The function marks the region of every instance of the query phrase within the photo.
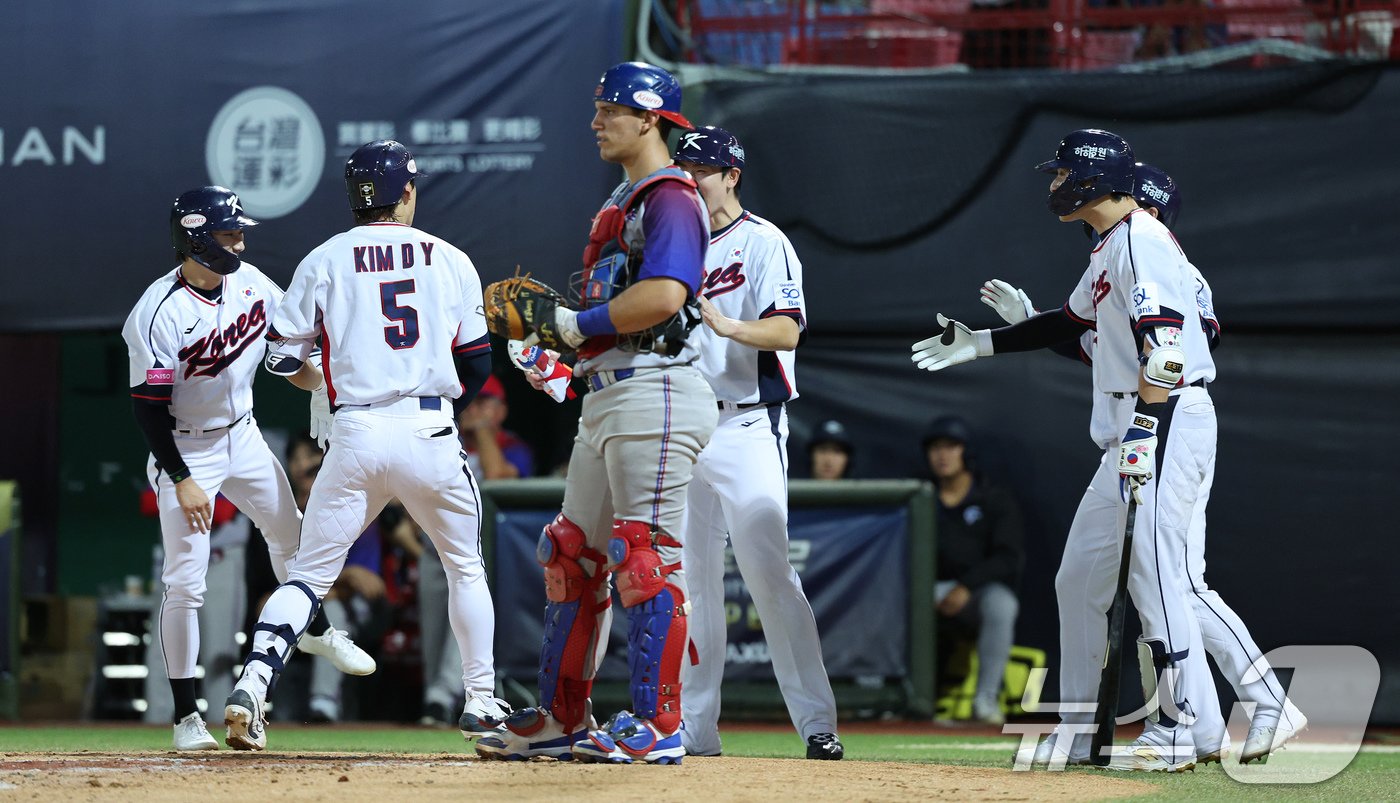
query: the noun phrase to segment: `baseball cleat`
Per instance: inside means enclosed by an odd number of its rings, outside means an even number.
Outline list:
[[[1247,735],[1245,744],[1240,755],[1240,763],[1247,764],[1257,760],[1261,763],[1266,763],[1269,755],[1297,737],[1307,727],[1308,719],[1289,702],[1273,725],[1251,725]]]
[[[468,691],[463,712],[458,721],[459,729],[463,737],[469,742],[478,737],[498,734],[504,729],[504,722],[512,710],[508,704],[486,692]]]
[[[1120,750],[1114,752],[1105,768],[1118,771],[1155,772],[1181,772],[1194,769],[1197,761],[1195,748],[1187,728],[1181,727],[1171,729],[1163,728],[1148,723],[1142,735]]]
[[[174,750],[184,751],[217,750],[218,746],[217,740],[208,732],[207,726],[200,712],[194,712],[182,719],[173,726],[174,733],[173,740]]]
[[[574,732],[565,732],[563,725],[545,708],[527,708],[509,715],[503,722],[504,727],[497,733],[477,739],[475,751],[479,757],[486,760],[524,760],[538,756],[552,757],[561,760],[571,760],[573,745],[588,735],[589,727],[593,726],[592,720],[579,725]]]
[[[679,730],[669,735],[662,734],[651,721],[638,717],[627,711],[620,711],[607,721],[603,727],[589,732],[573,746],[574,759],[585,762],[626,763],[643,763],[673,765],[681,765],[685,750]]]
[[[266,721],[263,711],[263,705],[255,693],[236,687],[227,699],[225,708],[226,744],[236,750],[263,750],[266,746]]]
[[[807,738],[806,758],[816,760],[841,760],[844,756],[844,747],[835,733],[817,733]]]
[[[1013,769],[1062,769],[1066,766],[1088,766],[1091,762],[1089,756],[1073,757],[1064,751],[1056,749],[1056,734],[1053,732],[1033,747],[1020,748],[1013,757]]]
[[[355,644],[346,631],[330,628],[320,636],[312,636],[307,632],[298,641],[297,648],[308,654],[328,658],[341,673],[359,676],[372,674],[376,669],[376,663],[373,658]]]

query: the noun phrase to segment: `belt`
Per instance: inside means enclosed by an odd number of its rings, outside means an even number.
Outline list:
[[[211,428],[204,428],[178,429],[174,430],[175,434],[192,435],[198,437],[224,431],[238,425],[250,417],[246,412],[230,423],[219,427]]]
[[[1122,399],[1130,397],[1136,397],[1138,392],[1112,392],[1108,394],[1116,399]],[[1204,379],[1198,379],[1188,384],[1188,386],[1193,387],[1205,388],[1207,384]]]
[[[347,404],[337,405],[335,409],[366,409],[391,405],[402,401],[404,397],[400,397],[371,404]],[[439,411],[443,409],[443,399],[439,397],[417,397],[419,409]]]
[[[633,376],[637,369],[627,368],[610,371],[601,371],[588,375],[585,380],[589,388],[596,392]]]
[[[746,410],[754,408],[763,407],[769,408],[782,406],[783,402],[780,401],[774,402],[736,403],[727,401],[718,401],[717,404],[720,411]]]

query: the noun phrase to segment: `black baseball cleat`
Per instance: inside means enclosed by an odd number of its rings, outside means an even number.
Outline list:
[[[807,758],[817,760],[841,760],[844,755],[844,747],[835,733],[819,733],[811,736],[807,739]]]

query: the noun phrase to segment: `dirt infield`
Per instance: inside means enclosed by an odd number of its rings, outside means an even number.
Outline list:
[[[281,799],[343,801],[462,800],[464,793],[480,799],[537,800],[704,800],[708,803],[765,799],[842,801],[987,800],[1087,800],[1128,797],[1157,791],[1153,785],[1083,773],[1016,773],[1009,770],[884,762],[816,762],[788,759],[728,758],[688,758],[680,767],[582,765],[544,760],[525,762],[484,762],[459,754],[423,755],[380,755],[302,752],[250,754],[220,751],[209,755],[161,753],[0,754],[0,800],[98,800],[185,801],[235,790],[239,799]]]

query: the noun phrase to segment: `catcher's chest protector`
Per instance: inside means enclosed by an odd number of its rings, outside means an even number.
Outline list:
[[[606,303],[632,283],[641,264],[645,243],[641,214],[644,199],[649,192],[664,181],[679,181],[692,190],[696,189],[696,184],[687,173],[675,167],[666,167],[646,177],[634,186],[624,184],[615,191],[593,220],[588,243],[583,254],[583,269],[578,289],[579,302],[584,310]]]

